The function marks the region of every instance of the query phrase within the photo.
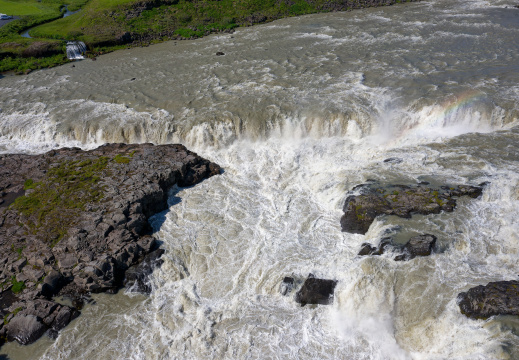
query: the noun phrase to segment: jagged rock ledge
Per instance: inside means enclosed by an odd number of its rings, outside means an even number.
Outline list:
[[[484,286],[480,285],[458,295],[458,303],[461,313],[472,319],[486,319],[492,316],[503,315],[512,315],[519,316],[519,281],[507,281],[491,282]]]
[[[372,187],[368,185],[359,185],[361,189],[361,194],[349,196],[346,200],[343,208],[344,214],[341,219],[341,231],[360,234],[365,234],[376,217],[382,215],[394,215],[405,218],[409,218],[414,214],[437,214],[442,211],[452,212],[456,205],[456,198],[463,196],[468,196],[472,198],[477,198],[482,194],[484,183],[477,187],[465,185],[460,185],[455,187],[443,186],[437,189],[420,185],[416,186],[396,185],[385,187]]]
[[[145,256],[156,249],[158,245],[152,236],[148,218],[167,208],[168,191],[173,185],[190,186],[221,172],[220,167],[179,145],[163,145],[141,144],[135,145],[107,144],[88,152],[74,147],[54,150],[41,155],[28,155],[16,154],[0,155],[0,314],[3,319],[0,323],[0,342],[16,340],[22,344],[29,344],[46,332],[53,336],[79,314],[76,308],[56,303],[51,297],[58,294],[70,295],[76,307],[81,307],[81,299],[87,293],[115,291],[121,285],[126,271],[133,265],[140,263]]]

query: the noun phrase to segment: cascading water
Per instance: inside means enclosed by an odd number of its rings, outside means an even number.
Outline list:
[[[67,57],[68,59],[75,60],[84,59],[84,54],[87,50],[86,45],[81,41],[68,41],[66,45],[66,49]]]
[[[152,218],[155,234],[166,250],[163,266],[152,275],[154,290],[149,297],[132,294],[95,295],[96,304],[85,307],[81,316],[62,332],[55,342],[46,338],[26,348],[10,343],[2,348],[11,359],[373,359],[519,359],[519,322],[515,317],[473,321],[461,314],[455,300],[458,293],[489,281],[517,279],[519,191],[519,33],[518,12],[509,1],[440,0],[358,11],[292,18],[193,41],[173,42],[107,54],[101,62],[85,62],[0,80],[0,152],[40,152],[60,146],[92,147],[114,141],[167,143],[180,142],[222,166],[226,172],[191,188],[174,190],[169,210]],[[349,190],[369,179],[391,184],[412,184],[420,182],[477,184],[490,181],[481,199],[460,199],[454,213],[376,220],[365,236],[340,232],[341,209]],[[390,235],[407,237],[428,232],[438,237],[437,251],[431,256],[400,263],[388,257],[358,257],[360,245]],[[302,280],[309,274],[338,280],[333,306],[302,307],[279,293],[280,280],[286,275]],[[402,161],[383,162],[392,156]]]

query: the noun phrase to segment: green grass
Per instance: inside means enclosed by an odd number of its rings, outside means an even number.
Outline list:
[[[10,1],[0,0],[0,13],[17,16],[38,14],[39,13],[46,10],[47,6],[43,4],[36,1]]]
[[[0,72],[10,70],[21,71],[60,64],[67,62],[63,57],[47,56],[48,61],[42,62],[23,55],[23,51],[34,41],[21,38],[19,34],[23,30],[36,25],[30,32],[31,36],[48,41],[60,39],[71,39],[84,41],[93,55],[123,47],[129,41],[136,45],[146,44],[158,42],[179,36],[185,38],[201,37],[211,32],[218,31],[270,21],[285,17],[337,10],[349,10],[353,8],[366,6],[365,0],[170,0],[67,0],[44,0],[40,3],[35,0],[0,0],[0,4],[8,4],[18,14],[26,14],[23,19],[14,21],[0,28]],[[81,7],[81,11],[69,17],[61,18],[60,7],[65,3],[70,4],[68,9],[73,10]],[[411,1],[415,0],[393,0],[394,3]],[[8,47],[2,46],[7,43],[11,43]]]

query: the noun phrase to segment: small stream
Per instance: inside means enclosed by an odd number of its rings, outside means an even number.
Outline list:
[[[64,5],[61,9],[61,10],[63,14],[62,18],[64,18],[74,14],[80,11],[81,9],[74,11],[72,11],[68,10],[68,5]],[[26,30],[20,34],[23,37],[28,38],[32,38],[29,33],[30,31],[36,27],[37,26],[35,26]],[[63,10],[64,7],[64,12]]]
[[[83,54],[87,51],[86,46],[83,42],[79,41],[71,41],[63,40],[67,42],[66,52],[67,54],[67,58],[71,60],[77,60],[84,59]],[[81,9],[75,11],[71,11],[68,9],[68,5],[64,5],[61,9],[63,13],[63,18],[67,17],[76,13],[80,11]],[[26,30],[20,34],[23,37],[28,38],[32,38],[29,33],[33,29],[37,26],[35,26]]]

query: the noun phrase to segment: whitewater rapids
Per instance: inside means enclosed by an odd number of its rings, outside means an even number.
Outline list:
[[[323,14],[294,18],[192,41],[164,43],[147,48],[120,51],[89,61],[0,80],[0,151],[37,153],[61,146],[92,148],[106,142],[180,142],[223,167],[226,172],[191,188],[172,189],[169,210],[152,218],[155,234],[166,250],[164,265],[153,273],[153,292],[149,297],[121,292],[116,295],[95,295],[96,304],[87,306],[79,317],[54,341],[45,338],[27,348],[11,343],[0,349],[12,359],[495,359],[519,359],[519,319],[506,317],[474,321],[462,316],[456,303],[457,293],[490,281],[516,279],[519,250],[519,66],[519,12],[510,1],[448,1],[438,0],[344,13]],[[454,213],[404,218],[386,217],[376,220],[366,235],[341,233],[339,221],[344,200],[354,186],[372,178],[384,183],[414,184],[421,181],[475,185],[489,180],[481,199],[460,199]],[[357,257],[362,242],[375,242],[387,234],[404,239],[423,232],[438,236],[438,251],[431,256],[398,263],[387,257]],[[338,281],[333,306],[299,306],[292,298],[280,295],[279,286],[284,275],[305,279],[308,273]],[[390,157],[402,159],[401,163],[383,162]]]

